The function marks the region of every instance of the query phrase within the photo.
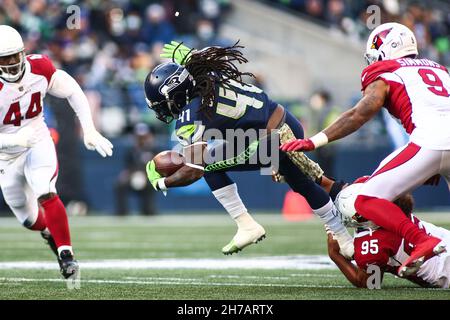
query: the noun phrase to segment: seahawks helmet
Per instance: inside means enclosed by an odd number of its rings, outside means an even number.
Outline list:
[[[183,107],[188,103],[189,97],[189,92],[192,88],[192,78],[188,71],[182,66],[172,62],[157,65],[147,76],[144,85],[146,101],[150,109],[154,110],[158,119],[166,123],[169,123],[180,114]]]

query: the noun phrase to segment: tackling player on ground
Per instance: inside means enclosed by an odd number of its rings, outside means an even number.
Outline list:
[[[156,67],[147,77],[145,84],[145,93],[148,105],[155,112],[158,119],[168,123],[176,119],[175,129],[177,138],[184,148],[184,154],[191,161],[172,175],[164,178],[155,169],[154,161],[149,162],[147,166],[148,177],[156,190],[165,191],[169,188],[188,185],[204,177],[214,195],[238,225],[238,231],[230,243],[221,250],[225,254],[232,254],[265,237],[265,230],[249,214],[238,193],[237,186],[228,175],[227,171],[241,171],[258,170],[264,166],[258,157],[254,163],[250,160],[260,156],[259,151],[265,140],[273,143],[303,137],[303,130],[300,123],[281,105],[271,100],[261,89],[243,82],[242,76],[250,74],[240,72],[235,64],[247,62],[237,45],[227,48],[210,47],[196,52],[175,44],[166,46],[168,58],[174,56],[179,63],[164,63]],[[290,153],[280,152],[276,146],[271,157],[279,158],[279,171],[291,188],[305,197],[315,213],[336,233],[341,249],[346,256],[353,256],[352,238],[335,214],[335,208],[329,196],[315,182],[315,178],[322,177],[322,170],[299,152]],[[211,129],[219,132],[225,141],[222,154],[228,155],[231,147],[232,158],[218,160],[209,164],[205,158],[208,138]],[[235,150],[236,143],[227,138],[227,131],[240,132],[243,138],[248,131],[263,132],[255,140],[247,139],[244,150]],[[314,179],[306,174],[312,171],[316,172]],[[280,133],[273,137],[272,132]]]
[[[281,151],[309,151],[346,136],[357,130],[374,116],[384,106],[395,118],[399,119],[410,136],[410,143],[388,156],[363,186],[360,195],[356,198],[355,207],[358,213],[386,230],[394,233],[415,246],[411,255],[398,270],[400,276],[407,275],[430,257],[445,251],[445,246],[439,238],[428,235],[403,214],[400,208],[391,202],[403,194],[416,188],[435,175],[442,174],[450,186],[450,77],[446,68],[435,62],[425,59],[416,59],[418,52],[415,36],[407,27],[396,23],[387,23],[376,28],[371,34],[367,43],[366,58],[369,65],[361,74],[363,97],[353,108],[344,113],[332,124],[321,132],[309,139],[302,139],[282,145]]]
[[[355,253],[354,258],[356,265],[353,264],[339,253],[339,244],[333,239],[332,232],[328,232],[328,249],[329,255],[349,281],[355,286],[364,288],[368,286],[368,281],[373,285],[370,279],[370,266],[379,266],[381,281],[385,272],[397,275],[397,268],[408,259],[411,254],[413,246],[409,243],[394,233],[379,227],[359,215],[354,209],[354,201],[361,190],[365,179],[359,178],[359,183],[355,183],[343,189],[337,196],[335,202],[338,210],[346,226],[355,228],[354,243]],[[443,253],[429,259],[416,269],[414,273],[407,276],[405,278],[423,287],[449,288],[450,282],[450,253]],[[411,194],[407,194],[398,198],[394,203],[399,206],[406,217],[413,223],[428,234],[441,238],[446,245],[450,245],[450,231],[419,219],[413,215],[414,200]]]
[[[62,275],[66,278],[76,275],[79,267],[73,253],[67,215],[63,204],[59,198],[55,187],[58,174],[58,165],[55,147],[43,117],[43,99],[47,93],[57,97],[67,99],[79,118],[84,134],[84,143],[89,150],[96,150],[104,157],[112,155],[112,144],[97,132],[93,123],[87,99],[77,82],[63,70],[56,69],[49,58],[40,54],[25,55],[24,45],[20,34],[10,26],[0,24],[0,108],[0,184],[4,199],[19,221],[28,229],[40,231],[57,257]]]

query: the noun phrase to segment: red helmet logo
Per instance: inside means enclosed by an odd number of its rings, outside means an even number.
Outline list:
[[[374,49],[379,49],[383,43],[384,40],[389,33],[392,29],[391,27],[390,29],[384,30],[379,33],[374,37],[371,48]]]

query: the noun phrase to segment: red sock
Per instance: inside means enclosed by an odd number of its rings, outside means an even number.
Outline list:
[[[46,229],[47,227],[47,226],[43,210],[40,208],[39,207],[37,218],[35,222],[32,226],[29,227],[30,230],[38,231],[42,231]]]
[[[65,208],[58,195],[55,196],[40,203],[44,209],[45,213],[45,219],[49,230],[55,241],[57,247],[64,246],[71,246],[70,233],[69,229],[68,220]]]
[[[372,221],[377,225],[387,230],[395,233],[403,238],[409,243],[416,244],[428,239],[429,236],[422,230],[417,227],[403,212],[397,205],[387,200],[368,196],[361,195],[356,198],[355,205],[356,211],[365,218]]]

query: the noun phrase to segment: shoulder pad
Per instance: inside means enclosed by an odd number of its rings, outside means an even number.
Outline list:
[[[392,73],[402,66],[395,60],[388,60],[386,61],[379,61],[370,65],[363,70],[361,75],[361,79],[362,91],[364,91],[366,87],[377,79],[381,75],[384,73]]]

